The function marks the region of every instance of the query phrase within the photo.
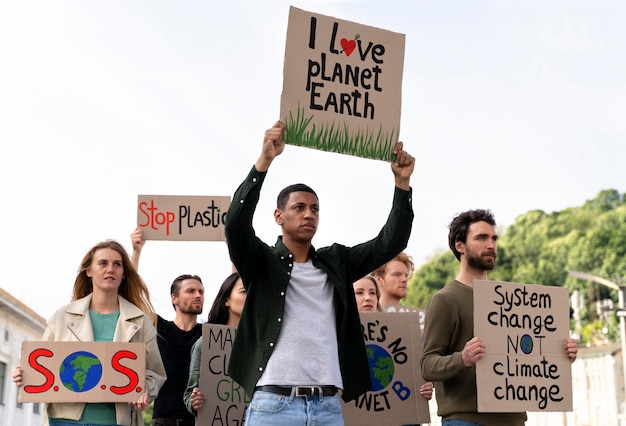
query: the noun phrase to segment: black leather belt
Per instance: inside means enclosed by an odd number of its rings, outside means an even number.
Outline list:
[[[180,419],[160,418],[152,418],[152,425],[177,426],[195,426],[195,419]]]
[[[255,391],[262,391],[274,393],[286,396],[290,396],[292,394],[292,390],[295,389],[294,395],[296,397],[325,396],[333,396],[337,394],[338,389],[334,386],[285,386],[266,385],[255,387]]]

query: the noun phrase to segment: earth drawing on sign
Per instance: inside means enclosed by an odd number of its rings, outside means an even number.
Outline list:
[[[370,370],[371,377],[373,385],[371,391],[378,391],[387,387],[392,381],[394,373],[394,364],[393,359],[387,351],[379,346],[370,344],[366,345],[366,349]]]
[[[60,367],[60,377],[63,384],[67,389],[76,392],[83,392],[88,391],[95,387],[101,379],[103,370],[101,361],[93,354],[85,351],[79,351],[68,355],[63,361]]]
[[[532,337],[526,334],[521,337],[520,344],[523,353],[525,354],[529,354],[532,352],[533,346],[533,342]]]

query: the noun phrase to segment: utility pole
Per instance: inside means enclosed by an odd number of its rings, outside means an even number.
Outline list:
[[[581,279],[595,282],[608,287],[618,292],[618,305],[617,316],[619,317],[620,325],[620,334],[622,357],[622,367],[624,386],[624,391],[623,398],[626,393],[626,311],[625,307],[626,291],[626,285],[620,285],[607,279],[598,276],[583,272],[568,270],[568,274],[573,277]],[[626,401],[622,401],[623,404],[626,404]]]

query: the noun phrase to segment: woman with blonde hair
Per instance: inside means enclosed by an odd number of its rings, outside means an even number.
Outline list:
[[[353,285],[357,306],[359,313],[364,312],[382,312],[383,310],[379,302],[380,298],[380,291],[375,278],[369,274],[364,277],[354,282]]]
[[[42,341],[95,342],[141,342],[146,344],[145,389],[133,403],[109,403],[105,401],[97,403],[74,402],[48,403],[46,412],[50,426],[85,425],[104,425],[109,426],[138,424],[139,415],[157,395],[167,376],[158,349],[154,321],[156,316],[149,297],[147,287],[137,272],[124,248],[117,241],[107,240],[93,246],[83,258],[74,285],[71,303],[57,310],[49,320]],[[19,365],[13,372],[13,381],[18,387],[23,385],[22,369]]]

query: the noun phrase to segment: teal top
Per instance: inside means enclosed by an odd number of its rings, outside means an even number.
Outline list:
[[[81,417],[78,421],[67,419],[63,419],[64,422],[75,424],[113,425],[116,425],[116,415],[114,403],[87,403]],[[92,326],[95,342],[112,342],[120,313],[119,311],[109,314],[100,314],[90,309],[89,314]]]

